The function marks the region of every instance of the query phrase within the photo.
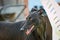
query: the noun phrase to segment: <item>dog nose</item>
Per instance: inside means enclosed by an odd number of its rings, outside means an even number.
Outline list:
[[[24,28],[19,29],[22,30],[24,30]]]

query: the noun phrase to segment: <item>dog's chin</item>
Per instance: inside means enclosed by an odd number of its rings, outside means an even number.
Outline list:
[[[26,33],[25,31],[26,35],[27,35],[31,34],[33,30],[34,26],[35,25],[31,25],[29,29],[27,29]]]

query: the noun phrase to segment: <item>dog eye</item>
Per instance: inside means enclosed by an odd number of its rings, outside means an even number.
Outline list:
[[[29,16],[29,20],[32,20],[31,16],[30,18]]]

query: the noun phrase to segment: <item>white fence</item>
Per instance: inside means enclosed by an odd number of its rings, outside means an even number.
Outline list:
[[[60,7],[55,0],[41,0],[42,5],[43,5],[45,10],[46,10],[48,17],[52,26],[52,40],[60,40]]]

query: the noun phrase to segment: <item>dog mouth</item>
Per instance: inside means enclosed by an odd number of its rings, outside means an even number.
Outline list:
[[[27,34],[25,35],[27,35],[31,34],[34,28],[34,25],[30,25],[29,27],[31,28],[27,29],[25,33]]]

